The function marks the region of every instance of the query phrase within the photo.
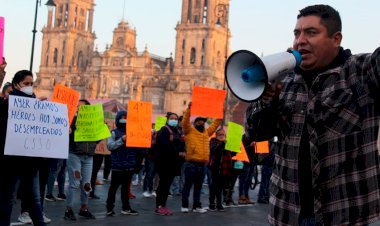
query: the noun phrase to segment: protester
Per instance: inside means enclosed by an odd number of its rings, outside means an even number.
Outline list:
[[[171,194],[174,195],[178,196],[182,194],[183,185],[184,181],[183,171],[183,163],[185,162],[185,158],[181,158],[180,160],[180,164],[181,170],[180,175],[174,177],[173,182],[170,189],[171,190]],[[185,141],[184,138],[183,132],[182,125],[183,116],[181,114],[178,119],[178,124],[177,128],[180,132],[182,135],[182,140]]]
[[[67,162],[68,175],[69,179],[69,184],[67,192],[67,197],[66,201],[67,207],[64,216],[65,220],[73,220],[73,221],[77,219],[73,211],[74,199],[74,195],[77,190],[80,189],[80,199],[81,205],[79,215],[85,218],[90,219],[95,219],[95,217],[88,209],[88,199],[89,193],[92,190],[91,185],[91,179],[93,160],[93,155],[95,154],[96,144],[101,141],[93,142],[75,142],[74,140],[76,125],[77,116],[75,116],[72,122],[70,130],[69,141],[69,154]],[[81,105],[90,105],[89,100],[81,99],[78,104],[78,110]]]
[[[233,154],[229,151],[225,150],[226,136],[225,131],[220,127],[216,132],[216,137],[210,140],[210,157],[208,165],[210,172],[211,179],[211,183],[209,197],[209,210],[212,211],[218,210],[219,211],[224,211],[224,208],[222,204],[222,191],[228,187],[231,175],[232,169],[232,158]],[[216,204],[214,203],[216,198]]]
[[[286,76],[281,83],[275,83],[267,89],[262,98],[249,106],[246,113],[247,120],[246,127],[250,139],[258,141],[271,139],[276,135],[278,139],[275,156],[275,165],[271,179],[271,195],[270,199],[271,209],[269,221],[273,225],[365,225],[380,219],[379,161],[376,140],[379,126],[380,66],[380,48],[371,54],[351,55],[350,50],[344,50],[340,45],[342,40],[341,21],[338,11],[327,5],[313,5],[300,10],[294,30],[293,48],[302,54],[302,62],[295,72]]]
[[[215,119],[213,123],[206,130],[205,126],[206,118],[198,117],[194,120],[194,128],[190,123],[190,117],[191,101],[185,113],[183,119],[183,131],[185,135],[186,151],[186,161],[184,166],[185,182],[182,193],[182,203],[181,212],[189,212],[189,197],[191,188],[194,184],[193,197],[193,212],[202,213],[208,212],[207,210],[202,208],[201,201],[200,203],[201,190],[205,174],[207,169],[206,165],[209,159],[209,151],[210,153],[209,140],[210,136],[215,132],[217,128],[221,123],[222,119]]]
[[[43,226],[47,224],[44,221],[43,215],[41,207],[40,192],[38,169],[41,159],[34,157],[12,156],[4,155],[5,140],[6,136],[8,115],[8,99],[0,101],[0,147],[1,151],[0,158],[0,177],[2,181],[0,188],[0,225],[10,225],[11,215],[14,201],[18,187],[19,182],[22,181],[24,191],[23,196],[24,200],[27,204],[27,208],[34,225]],[[33,98],[37,97],[33,92],[33,73],[26,70],[21,70],[15,74],[12,80],[12,89],[10,95]]]
[[[238,204],[241,205],[254,204],[255,202],[250,200],[249,193],[250,187],[251,187],[255,164],[257,164],[254,159],[255,149],[253,144],[248,141],[245,134],[243,136],[243,143],[245,148],[244,149],[245,151],[249,161],[244,161],[243,164],[243,168],[239,176],[239,197]]]
[[[66,178],[67,159],[51,159],[49,175],[47,185],[47,193],[45,197],[45,200],[50,201],[62,200],[66,200],[66,196],[64,191],[64,187]],[[55,182],[56,181],[57,181],[58,187],[58,192],[57,196],[53,196],[53,190]]]
[[[116,128],[112,130],[111,135],[107,140],[107,147],[111,153],[111,167],[112,171],[111,178],[111,183],[109,188],[108,195],[106,203],[107,209],[107,216],[115,216],[114,206],[115,207],[116,192],[121,184],[121,194],[122,208],[121,213],[125,215],[138,215],[138,212],[132,209],[130,205],[129,198],[131,180],[133,175],[139,167],[139,155],[142,154],[139,149],[135,148],[126,147],[126,123],[127,111],[122,110],[117,113],[115,120]]]
[[[156,169],[155,162],[157,151],[157,133],[158,132],[153,129],[152,130],[152,143],[151,148],[148,149],[144,159],[144,166],[145,176],[143,182],[143,196],[148,198],[149,197],[156,197],[156,193],[154,189],[154,180],[156,173]]]
[[[263,204],[268,204],[269,202],[270,193],[269,192],[270,178],[272,174],[272,172],[274,161],[274,156],[277,139],[277,137],[274,137],[273,139],[269,141],[269,149],[270,153],[266,154],[263,157],[259,163],[261,166],[261,178],[258,196],[257,202]]]
[[[157,155],[156,160],[157,170],[159,177],[159,184],[157,190],[156,204],[156,208],[155,212],[160,215],[172,215],[172,211],[169,210],[166,206],[167,199],[170,192],[169,190],[175,176],[180,175],[181,171],[181,161],[185,156],[185,144],[182,138],[182,134],[178,127],[178,115],[168,111],[167,116],[167,122],[165,126],[161,128],[158,133],[157,142]]]
[[[8,99],[9,95],[12,90],[12,84],[10,82],[6,82],[8,83],[5,83],[2,89],[2,100],[4,100]]]

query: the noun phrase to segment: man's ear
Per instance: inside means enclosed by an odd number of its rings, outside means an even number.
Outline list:
[[[334,35],[333,33],[333,37],[332,37],[334,41],[335,47],[340,47],[342,39],[342,33],[340,31],[336,32]]]

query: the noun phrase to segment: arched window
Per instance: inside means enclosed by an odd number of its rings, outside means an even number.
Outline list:
[[[191,51],[190,64],[194,64],[196,59],[196,49],[195,48],[191,48]]]
[[[84,66],[83,63],[83,54],[81,50],[78,54],[77,63],[77,67],[83,67]]]

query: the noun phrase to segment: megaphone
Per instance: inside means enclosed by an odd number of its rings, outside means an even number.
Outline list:
[[[225,80],[230,91],[239,99],[245,102],[251,102],[257,100],[263,95],[266,88],[269,84],[269,82],[273,82],[278,80],[283,76],[293,71],[296,66],[299,66],[302,60],[301,54],[297,51],[293,50],[293,51],[279,53],[260,58],[255,54],[247,50],[240,50],[233,53],[228,59],[225,66]]]

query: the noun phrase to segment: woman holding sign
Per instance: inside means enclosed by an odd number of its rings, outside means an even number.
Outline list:
[[[34,225],[42,226],[46,225],[41,208],[39,185],[38,167],[40,159],[39,158],[19,156],[8,156],[4,155],[5,140],[7,131],[8,109],[9,104],[8,100],[0,100],[0,147],[1,151],[0,156],[0,177],[2,180],[2,184],[0,187],[0,225],[10,225],[10,220],[14,201],[19,182],[23,181],[24,194],[25,200],[28,204],[30,216]],[[12,81],[12,89],[10,95],[33,98],[35,98],[33,91],[33,76],[32,72],[25,70],[21,70],[16,73]],[[19,103],[23,105],[27,103]]]

